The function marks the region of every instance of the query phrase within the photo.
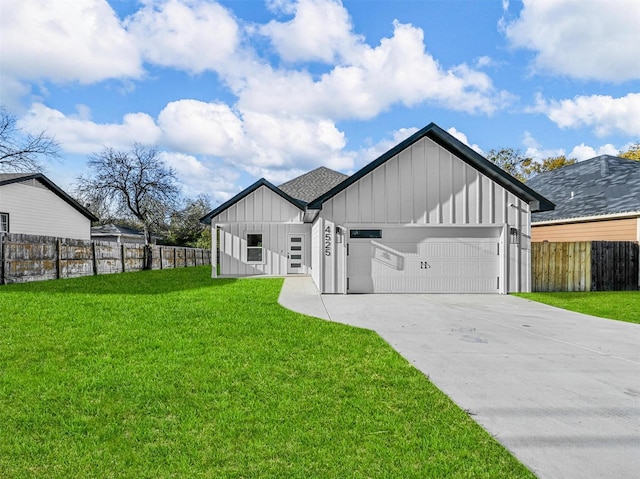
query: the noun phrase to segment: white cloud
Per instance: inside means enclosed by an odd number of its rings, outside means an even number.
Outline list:
[[[272,6],[287,13],[295,13],[295,17],[290,21],[282,23],[274,20],[263,26],[258,31],[264,35],[268,36],[279,54],[286,61],[292,62],[299,61],[319,61],[330,63],[344,55],[340,52],[345,52],[354,48],[361,42],[362,38],[353,34],[351,21],[348,12],[339,1],[331,0],[301,0],[293,4],[277,5]]]
[[[603,154],[617,156],[619,152],[617,148],[610,144],[601,145],[597,150],[594,148],[583,143],[574,147],[567,157],[570,158],[575,158],[579,161],[586,160]]]
[[[523,156],[539,161],[549,158],[565,155],[565,150],[561,148],[543,148],[537,140],[532,136],[530,132],[525,131],[523,141],[523,143],[526,148]]]
[[[182,193],[188,197],[194,197],[203,194],[207,195],[219,202],[223,202],[236,194],[240,191],[236,183],[239,178],[239,174],[231,169],[217,165],[210,165],[207,161],[198,159],[195,156],[172,152],[161,152],[159,156],[166,164],[175,170],[182,183]]]
[[[56,1],[54,6],[50,0],[3,0],[0,18],[0,29],[2,36],[0,47],[3,75],[16,80],[50,80],[54,82],[77,82],[88,84],[110,78],[139,78],[143,72],[138,51],[133,38],[125,31],[115,13],[106,0]]]
[[[169,103],[159,114],[158,123],[163,132],[163,143],[178,151],[185,153],[197,153],[223,157],[235,156],[245,148],[245,134],[243,130],[242,121],[227,105],[222,103],[210,103],[189,99]]]
[[[339,155],[345,144],[344,133],[338,130],[332,121],[324,119],[312,119],[293,116],[277,116],[251,112],[244,112],[245,130],[257,155],[251,162],[254,166],[269,167],[315,166],[326,163],[329,159]],[[351,165],[340,165],[346,167]]]
[[[161,132],[155,123],[152,117],[145,113],[131,113],[124,116],[121,124],[98,124],[88,119],[89,113],[81,106],[79,115],[66,116],[58,110],[51,109],[37,102],[19,121],[19,126],[29,131],[39,132],[44,131],[49,135],[53,136],[65,152],[84,154],[89,154],[97,152],[107,146],[117,148],[123,148],[131,146],[135,142],[145,145],[154,145],[160,138]]]
[[[525,0],[519,18],[505,25],[506,36],[514,47],[536,51],[535,65],[536,69],[575,78],[600,80],[618,82],[640,78],[640,65],[637,46],[640,42],[640,3],[636,0],[620,0],[613,2],[599,0],[593,1],[559,0]]]
[[[584,127],[591,128],[598,136],[604,136],[613,133],[623,134],[631,136],[640,136],[640,93],[631,93],[623,97],[617,98],[604,95],[578,96],[574,98],[557,101],[553,100],[548,101],[539,96],[536,101],[536,107],[531,111],[537,111],[546,114],[548,118],[561,128],[577,128]]]
[[[447,132],[464,144],[468,146],[479,154],[484,155],[484,151],[476,144],[470,144],[466,135],[462,132],[458,131],[455,127],[450,127],[452,128],[447,129]]]
[[[228,10],[218,4],[199,0],[182,1],[169,0],[161,3],[152,2],[127,19],[126,26],[128,30],[135,38],[146,60],[154,64],[182,69],[196,74],[206,70],[215,71],[231,58],[238,45],[239,40],[238,25]]]
[[[361,167],[376,159],[418,131],[418,128],[412,127],[407,128],[402,128],[392,131],[389,137],[383,139],[378,142],[360,150],[357,154],[357,158],[356,162],[358,167]],[[370,139],[368,143],[372,143]]]
[[[236,90],[239,100],[238,104],[241,109],[265,113],[292,112],[304,116],[318,116],[334,118],[369,119],[397,103],[410,107],[425,102],[430,102],[452,110],[474,113],[491,114],[508,104],[514,98],[506,92],[496,90],[487,75],[466,65],[461,65],[445,70],[425,49],[423,30],[410,25],[394,22],[394,35],[390,38],[383,38],[378,46],[373,48],[365,44],[360,45],[337,66],[316,79],[307,71],[274,69],[267,65],[262,65],[262,71],[247,79]]]

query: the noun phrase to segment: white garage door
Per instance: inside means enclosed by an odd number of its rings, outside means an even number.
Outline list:
[[[347,275],[348,279],[348,293],[499,293],[502,250],[500,243],[501,227],[412,227],[393,227],[387,226],[382,228],[350,229],[348,240]]]

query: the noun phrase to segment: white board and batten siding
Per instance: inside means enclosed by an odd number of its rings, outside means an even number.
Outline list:
[[[45,185],[36,179],[31,179],[26,181],[7,184],[0,188],[0,212],[9,214],[9,227],[11,233],[27,234],[86,240],[91,240],[91,220],[53,192]]]
[[[444,257],[448,254],[462,258],[475,247],[497,252],[495,262],[481,259],[484,253],[478,253],[474,265],[461,261],[471,271],[478,270],[483,261],[491,263],[489,269],[496,268],[501,279],[495,281],[496,288],[488,288],[494,292],[529,291],[530,237],[529,204],[513,194],[471,166],[428,138],[423,137],[324,203],[318,221],[318,230],[331,226],[332,256],[325,256],[323,245],[313,245],[325,276],[317,283],[323,293],[345,293],[355,264],[347,255],[347,247],[364,242],[348,238],[350,229],[382,229],[382,238],[368,241],[367,254],[374,255],[372,247],[394,249],[393,243],[385,245],[385,236],[395,237],[395,242],[404,235],[414,248],[414,259],[401,252],[407,265],[412,268],[422,260],[432,266],[417,272],[423,275],[405,283],[423,284],[423,290],[435,290],[427,284],[435,285],[444,279],[429,281],[429,274],[436,271],[432,264],[438,256]],[[371,256],[371,272],[380,267],[382,263]],[[483,280],[480,275],[475,280],[488,285],[488,275]],[[336,228],[343,229],[342,242],[336,233]],[[391,284],[394,273],[389,272],[389,278],[382,280]],[[357,254],[363,254],[363,246],[355,246]],[[512,227],[518,231],[517,237],[510,234]],[[455,262],[452,256],[448,262],[450,269]],[[405,270],[396,274],[416,275]],[[464,272],[459,270],[459,278],[464,278]],[[419,290],[419,286],[412,286],[409,290]],[[477,287],[486,292],[488,286]],[[430,239],[429,234],[436,236],[438,240]],[[421,231],[420,226],[430,227]]]
[[[213,252],[216,248],[216,229],[219,230],[220,275],[236,277],[260,275],[273,275],[277,276],[295,273],[309,274],[311,270],[311,224],[303,224],[303,211],[268,188],[262,186],[226,209],[211,219],[213,231]],[[247,257],[247,235],[262,234],[262,261],[254,262]],[[301,257],[299,262],[290,260],[292,255]]]

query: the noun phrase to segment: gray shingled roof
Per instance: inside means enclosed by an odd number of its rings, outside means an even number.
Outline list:
[[[0,173],[0,182],[7,180],[14,180],[19,178],[32,176],[35,173]]]
[[[552,211],[533,213],[532,222],[621,213],[640,210],[640,162],[608,155],[601,155],[591,159],[538,175],[528,181],[527,185],[554,202],[557,207]]]
[[[324,167],[320,167],[278,186],[278,188],[293,198],[304,201],[306,203],[322,195],[349,177],[349,176]]]
[[[122,225],[111,224],[101,225],[91,227],[91,235],[111,235],[115,236],[119,235],[140,236],[144,236],[144,232],[138,229]]]

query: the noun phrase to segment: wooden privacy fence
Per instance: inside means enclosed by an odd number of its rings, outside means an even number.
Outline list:
[[[633,242],[592,241],[590,242],[532,242],[532,291],[602,291],[639,290],[639,245]]]
[[[97,241],[89,241],[20,234],[1,234],[0,239],[0,284],[24,282],[126,272],[139,271],[143,269],[146,252],[144,245]],[[211,264],[211,250],[181,247],[154,245],[152,249],[152,269],[163,269],[204,265]]]

